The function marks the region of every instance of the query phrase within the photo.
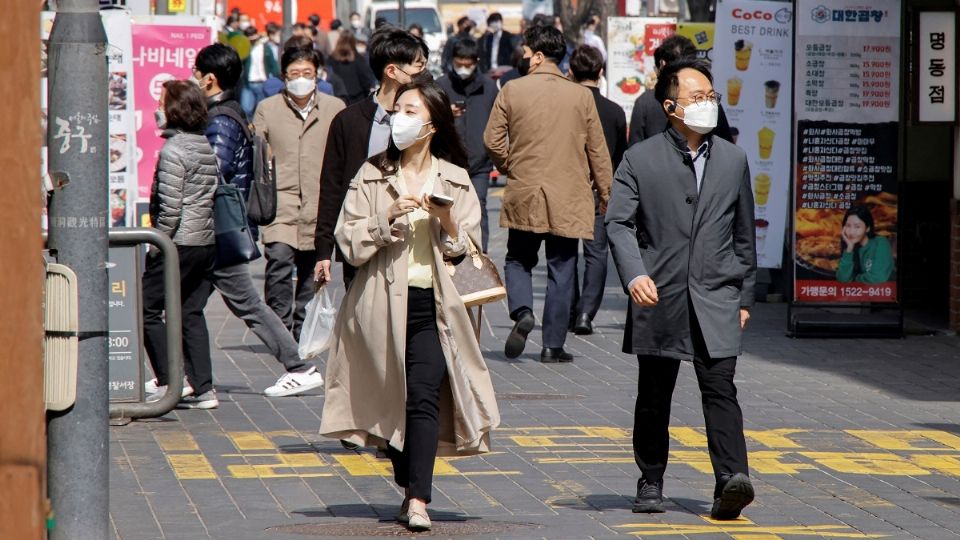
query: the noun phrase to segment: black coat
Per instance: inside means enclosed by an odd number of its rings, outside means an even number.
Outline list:
[[[662,106],[656,99],[653,91],[649,90],[641,94],[635,102],[631,116],[629,141],[627,146],[632,146],[637,143],[665,131],[669,124],[666,114]],[[722,105],[720,105],[717,127],[713,130],[713,135],[733,143],[731,130]]]
[[[496,59],[498,66],[513,66],[513,54],[516,47],[516,37],[511,33],[504,30],[501,34],[498,52]],[[480,70],[485,73],[491,69],[494,59],[492,58],[494,33],[487,32],[481,39],[480,46]]]
[[[754,203],[746,155],[742,149],[720,138],[713,137],[699,194],[693,165],[682,135],[671,129],[629,148],[615,175],[610,203],[605,218],[611,248],[625,292],[633,278],[644,275],[651,277],[658,289],[659,303],[653,308],[638,307],[630,300],[623,349],[626,353],[690,360],[694,355],[689,307],[693,308],[711,358],[737,357],[741,351],[741,330],[739,324],[739,309],[753,306],[756,271]]]
[[[377,110],[377,103],[369,98],[347,107],[336,115],[331,123],[326,144],[320,179],[320,191],[315,239],[315,246],[318,260],[331,260],[336,246],[334,231],[350,182],[356,175],[367,158],[368,149],[373,120]],[[337,260],[343,260],[338,252]]]
[[[347,62],[338,61],[333,59],[329,61],[328,66],[342,81],[345,86],[348,105],[365,100],[369,101],[370,91],[378,85],[375,77],[370,67],[362,56],[358,56],[355,60]]]
[[[495,82],[485,75],[478,73],[468,81],[463,81],[455,74],[449,73],[436,82],[444,90],[452,104],[458,101],[464,101],[466,109],[463,115],[456,119],[456,127],[467,151],[468,159],[468,172],[472,176],[493,171],[493,164],[487,153],[484,145],[483,136],[498,90]]]
[[[627,129],[625,111],[614,102],[601,95],[599,88],[591,87],[606,141],[607,146],[610,152],[611,160],[614,172],[618,168],[627,147]]]

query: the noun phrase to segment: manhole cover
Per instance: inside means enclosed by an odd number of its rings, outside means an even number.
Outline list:
[[[571,400],[582,399],[586,396],[570,394],[534,393],[497,393],[496,398],[504,400]]]
[[[539,525],[526,523],[514,523],[477,519],[473,520],[440,521],[433,520],[431,532],[414,533],[397,523],[390,521],[329,522],[281,526],[268,528],[267,532],[273,532],[326,537],[409,537],[440,536],[445,537],[490,534],[541,527]]]

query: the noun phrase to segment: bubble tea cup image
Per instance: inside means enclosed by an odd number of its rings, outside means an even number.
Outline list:
[[[779,90],[781,85],[779,81],[769,80],[764,83],[765,93],[765,104],[768,109],[772,109],[776,107]]]
[[[727,95],[728,105],[732,107],[738,105],[740,97],[743,82],[739,77],[734,77],[727,80]]]
[[[759,173],[754,178],[754,190],[755,204],[758,206],[763,207],[767,205],[771,186],[771,179],[769,175],[765,173]]]
[[[752,51],[753,44],[751,42],[743,40],[737,40],[734,45],[735,47],[735,65],[737,70],[742,71],[748,70]]]
[[[774,131],[767,127],[763,127],[758,132],[758,145],[759,155],[761,159],[767,160],[771,157],[775,133]]]

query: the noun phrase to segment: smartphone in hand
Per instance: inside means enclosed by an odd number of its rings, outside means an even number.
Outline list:
[[[454,201],[453,198],[446,195],[438,194],[430,194],[429,197],[430,202],[438,206],[444,207],[452,205]]]

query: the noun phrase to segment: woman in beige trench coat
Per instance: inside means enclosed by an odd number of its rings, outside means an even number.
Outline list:
[[[407,491],[397,519],[413,530],[430,529],[426,506],[430,501],[433,466],[436,455],[467,455],[490,451],[490,431],[499,424],[499,414],[490,378],[465,307],[444,265],[446,260],[466,253],[469,239],[480,245],[480,205],[468,174],[460,165],[467,161],[454,125],[450,102],[433,81],[411,83],[398,91],[390,145],[386,153],[369,159],[351,183],[334,235],[348,263],[359,268],[338,313],[327,369],[326,395],[320,434],[362,445],[386,445],[397,483]],[[453,203],[445,206],[432,201],[430,194],[447,195]]]

